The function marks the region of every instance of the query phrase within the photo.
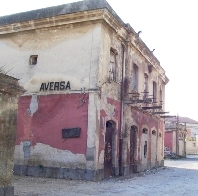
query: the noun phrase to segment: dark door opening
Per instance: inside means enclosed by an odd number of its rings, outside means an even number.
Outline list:
[[[105,142],[105,146],[104,163],[104,177],[106,178],[111,176],[112,174],[112,154],[113,156],[112,149],[112,138],[114,130],[113,125],[110,121],[107,121],[106,126]]]
[[[130,173],[132,173],[137,172],[136,157],[137,141],[137,128],[133,126],[131,127],[130,136]]]

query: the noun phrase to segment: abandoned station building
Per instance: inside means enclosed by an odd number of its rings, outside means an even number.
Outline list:
[[[20,85],[25,89],[25,93],[19,97],[15,152],[15,163],[14,170],[15,174],[24,175],[61,178],[95,180],[100,180],[110,176],[125,175],[161,166],[164,164],[163,140],[164,136],[164,119],[160,117],[164,110],[165,85],[169,82],[164,70],[157,59],[129,24],[125,24],[105,0],[86,0],[73,3],[0,17],[0,32],[1,64],[6,66],[11,76],[19,79]]]

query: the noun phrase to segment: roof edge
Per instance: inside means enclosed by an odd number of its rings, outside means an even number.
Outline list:
[[[84,1],[80,1],[72,3],[55,6],[39,9],[34,10],[25,12],[18,13],[10,15],[2,16],[0,18],[0,26],[23,22],[40,19],[45,18],[55,17],[56,16],[80,12],[92,10],[107,8],[116,19],[124,26],[125,24],[112,8],[106,0],[82,0]]]

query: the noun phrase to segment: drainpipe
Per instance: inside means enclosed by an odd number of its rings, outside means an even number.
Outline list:
[[[176,155],[179,156],[179,117],[177,113],[177,123],[176,128],[177,126],[176,131]]]
[[[187,132],[186,127],[186,122],[185,124],[184,137],[184,156],[186,159],[186,136]]]
[[[121,118],[120,120],[121,128],[119,144],[119,174],[122,175],[123,175],[123,165],[122,161],[123,157],[122,153],[123,149],[123,140],[124,124],[124,91],[125,75],[125,64],[126,60],[125,62],[126,54],[126,49],[124,44],[122,44],[123,53],[122,57],[123,55],[122,63],[123,61],[122,68],[122,74],[121,91],[121,116],[120,114]]]

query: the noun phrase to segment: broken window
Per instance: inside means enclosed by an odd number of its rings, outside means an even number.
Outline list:
[[[112,81],[116,81],[116,52],[111,49],[110,54],[110,61],[109,76],[109,80]]]
[[[153,103],[156,103],[157,99],[157,85],[155,81],[153,81]]]
[[[148,75],[146,74],[144,74],[144,98],[143,96],[144,99],[148,98]]]
[[[147,141],[145,141],[144,148],[144,157],[148,156],[147,155]]]
[[[138,91],[138,66],[134,64],[133,66],[132,81],[132,90],[137,91]]]
[[[32,65],[36,65],[37,63],[38,55],[31,55],[29,59],[29,64]]]
[[[145,127],[142,131],[142,133],[147,134],[148,134],[148,131]]]
[[[156,131],[154,130],[152,130],[152,135],[156,135]]]

